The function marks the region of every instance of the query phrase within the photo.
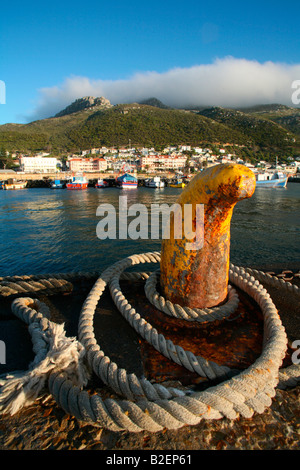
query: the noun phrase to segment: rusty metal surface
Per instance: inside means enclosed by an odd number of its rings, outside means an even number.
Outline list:
[[[197,322],[188,322],[169,317],[158,310],[148,302],[145,296],[142,282],[129,285],[124,282],[122,288],[124,294],[130,303],[142,317],[168,339],[195,355],[199,355],[220,365],[224,365],[236,370],[242,370],[248,367],[261,355],[263,336],[263,320],[260,308],[255,301],[242,291],[237,289],[240,301],[237,311],[226,320],[198,324]],[[183,385],[212,383],[204,379],[169,360],[156,350],[139,336],[140,352],[140,358],[142,362],[145,376],[150,380],[161,382],[168,380],[179,380]],[[287,350],[286,365],[290,363],[291,350]]]
[[[198,239],[204,238],[203,248],[196,250],[187,250],[187,243],[191,242],[187,237],[183,227],[181,239],[174,236],[174,231],[179,223],[171,212],[170,238],[162,240],[161,261],[161,286],[165,297],[172,302],[194,308],[212,307],[220,304],[225,300],[227,293],[230,246],[230,224],[234,206],[238,201],[252,196],[255,189],[255,177],[253,172],[243,165],[231,164],[225,164],[213,167],[197,174],[181,194],[177,201],[180,205],[184,216],[184,205],[192,203],[193,209],[192,215],[193,225],[193,232],[198,232]],[[204,206],[204,226],[197,222],[196,204]],[[184,227],[184,219],[181,223]]]

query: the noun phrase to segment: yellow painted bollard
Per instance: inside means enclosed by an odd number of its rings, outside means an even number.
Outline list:
[[[219,305],[226,300],[228,292],[229,259],[230,249],[230,225],[233,209],[236,203],[241,200],[252,196],[255,190],[255,175],[251,170],[243,165],[229,163],[218,165],[205,170],[194,177],[178,198],[177,203],[181,205],[183,217],[181,222],[184,226],[184,205],[192,204],[193,229],[199,239],[203,239],[202,248],[189,250],[187,246],[192,240],[187,238],[182,229],[182,238],[174,238],[174,225],[176,230],[176,217],[172,212],[170,218],[170,237],[162,240],[161,261],[160,269],[161,273],[160,283],[163,295],[173,303],[192,308],[207,308]],[[197,224],[196,213],[196,205],[203,207],[203,224]]]

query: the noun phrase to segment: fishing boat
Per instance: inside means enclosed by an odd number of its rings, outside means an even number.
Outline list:
[[[59,180],[54,180],[56,181],[52,181],[50,184],[51,189],[63,189],[64,187],[64,183]]]
[[[88,181],[83,174],[75,174],[77,175],[73,176],[71,181],[66,184],[66,188],[70,190],[80,190],[87,189],[88,185]]]
[[[132,175],[128,173],[126,173],[118,177],[116,182],[118,187],[121,189],[136,189],[138,186],[138,182],[137,178]]]
[[[14,179],[9,179],[7,183],[4,182],[3,187],[3,189],[8,190],[14,190],[21,189],[25,189],[27,185],[27,181],[18,181]]]
[[[153,178],[145,180],[145,185],[146,187],[157,188],[163,188],[165,185],[164,180],[163,182],[159,176]]]
[[[288,176],[281,172],[277,171],[273,172],[270,172],[256,173],[256,187],[280,188],[285,188],[287,184],[288,178]]]
[[[177,188],[184,188],[185,186],[185,184],[182,179],[178,179],[175,181],[173,180],[169,185],[170,187]]]
[[[109,187],[109,186],[108,182],[102,179],[98,179],[97,183],[95,185],[96,188],[105,188]]]

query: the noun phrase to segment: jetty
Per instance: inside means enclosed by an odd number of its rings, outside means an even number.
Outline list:
[[[179,195],[178,204],[204,205],[205,215],[204,227],[195,225],[204,236],[203,244],[191,250],[186,249],[187,238],[178,239],[173,235],[164,240],[160,252],[134,253],[110,266],[102,272],[0,277],[1,324],[6,351],[6,364],[1,364],[2,379],[0,391],[1,428],[0,449],[47,449],[150,450],[299,449],[299,394],[300,270],[264,270],[253,266],[239,267],[230,263],[229,255],[231,218],[234,207],[240,200],[253,196],[256,179],[251,171],[240,165],[226,164],[199,173]]]

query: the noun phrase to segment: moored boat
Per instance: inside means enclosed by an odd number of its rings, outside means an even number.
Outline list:
[[[288,178],[288,176],[281,172],[277,171],[272,173],[270,172],[256,173],[256,187],[280,188],[285,188],[287,184]]]
[[[145,180],[145,185],[146,187],[157,188],[163,188],[165,185],[164,180],[163,182],[159,176],[149,179]]]
[[[88,185],[88,181],[83,174],[78,174],[74,176],[73,176],[71,181],[66,184],[66,188],[70,190],[80,190],[87,189]]]
[[[50,185],[51,189],[63,189],[64,187],[64,183],[59,180],[54,180],[56,181],[52,181]]]
[[[182,179],[177,179],[176,181],[172,181],[169,185],[170,187],[177,188],[184,188],[185,186],[185,184]]]
[[[109,187],[109,183],[106,181],[102,179],[98,179],[97,183],[95,185],[96,188],[105,188]]]
[[[9,179],[7,183],[4,182],[3,185],[3,189],[8,190],[14,190],[21,189],[25,189],[27,185],[27,181],[18,181],[14,179]]]
[[[119,187],[121,189],[136,189],[138,186],[138,182],[137,178],[132,175],[128,173],[125,173],[117,178],[117,187]]]

